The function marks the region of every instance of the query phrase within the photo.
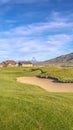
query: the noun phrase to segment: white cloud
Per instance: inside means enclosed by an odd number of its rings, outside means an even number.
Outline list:
[[[58,12],[53,11],[51,14],[50,18],[50,22],[49,20],[49,18],[47,22],[35,23],[34,25],[34,23],[26,25],[20,26],[19,26],[12,28],[9,30],[2,32],[0,32],[0,35],[12,36],[15,37],[25,36],[29,36],[33,35],[31,36],[37,35],[44,34],[42,33],[49,32],[47,33],[53,32],[57,33],[57,31],[61,32],[62,34],[65,30],[66,31],[65,33],[69,31],[69,34],[72,30],[73,32],[73,21],[70,21],[71,17],[70,19],[70,15],[71,15],[72,18],[72,15],[71,14],[69,15],[65,17],[63,16]],[[16,20],[8,20],[10,19],[4,21],[8,23],[8,24],[11,23],[16,23]]]
[[[48,36],[48,39],[47,37],[45,42],[42,37],[42,39],[33,38],[32,40],[30,39],[26,39],[22,37],[16,38],[4,39],[6,40],[1,39],[0,42],[3,44],[0,44],[0,47],[2,51],[0,53],[2,55],[4,54],[6,58],[6,54],[8,58],[8,55],[13,55],[14,58],[16,56],[17,58],[17,59],[23,55],[25,56],[26,55],[28,56],[29,53],[30,56],[29,57],[31,57],[33,52],[33,57],[34,55],[38,55],[40,52],[40,56],[43,55],[47,54],[45,55],[56,54],[54,55],[58,54],[58,55],[62,53],[64,50],[60,49],[64,46],[66,46],[67,43],[68,45],[71,40],[72,42],[72,37],[73,37],[72,35],[61,34],[55,35]],[[15,55],[17,54],[17,56]]]
[[[43,38],[42,40],[38,39],[39,40],[35,39],[32,39],[34,40],[28,39],[26,40],[22,38],[17,38],[19,39],[15,38],[11,39],[7,39],[3,42],[2,43],[1,45],[0,43],[0,49],[1,49],[0,53],[0,57],[3,57],[8,59],[9,57],[13,59],[22,60],[24,60],[26,57],[26,59],[30,57],[31,60],[31,57],[36,56],[36,58],[39,60],[41,60],[42,57],[44,59],[42,60],[47,59],[49,58],[49,54],[52,58],[52,54],[54,58],[56,56],[54,55],[59,55],[63,53],[64,53],[65,50],[62,49],[64,45],[65,47],[66,45],[67,44],[65,40],[64,39],[65,43],[63,42],[62,44],[63,39],[61,39],[63,35],[57,36],[58,35],[54,36],[51,36],[47,38],[49,39],[45,39],[48,41],[43,41]],[[64,36],[65,39],[68,36]],[[68,39],[69,41],[72,39]],[[48,42],[49,41],[51,42]]]
[[[49,33],[52,32],[60,31],[64,31],[67,30],[65,31],[71,30],[72,32],[73,24],[72,22],[59,21],[61,22],[55,21],[50,21],[52,22],[48,22],[40,23],[32,24],[25,26],[20,26],[13,28],[8,31],[2,32],[0,33],[1,35],[16,36],[14,37],[20,36],[37,35],[45,33],[45,31]]]
[[[73,35],[61,34],[57,34],[55,35],[49,36],[47,42],[48,43],[52,45],[59,46],[63,45],[64,43],[64,45],[72,41],[73,39]]]
[[[55,17],[50,21],[41,23],[31,24],[30,24],[26,26],[19,26],[6,31],[0,32],[0,36],[4,37],[2,38],[0,38],[0,55],[1,55],[0,57],[4,54],[5,57],[11,56],[18,58],[16,59],[22,58],[25,54],[27,57],[38,56],[43,57],[45,59],[44,57],[50,55],[51,55],[51,58],[54,53],[54,56],[58,54],[59,56],[62,53],[66,52],[64,46],[66,46],[71,43],[72,43],[73,39],[73,36],[71,32],[73,27],[73,22],[71,22],[67,19],[62,18],[62,19],[60,18],[59,13],[53,13],[55,14],[51,15]],[[70,51],[73,50],[73,49],[70,49]],[[45,36],[46,31],[47,33]],[[7,21],[10,22],[12,21]],[[56,32],[59,31],[58,33]]]

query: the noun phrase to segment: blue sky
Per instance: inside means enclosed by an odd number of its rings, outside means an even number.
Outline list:
[[[35,56],[36,60],[47,60],[58,56],[61,55],[73,52],[73,0],[0,0],[0,61],[3,61],[8,59],[21,60],[31,60],[33,56],[34,58]]]

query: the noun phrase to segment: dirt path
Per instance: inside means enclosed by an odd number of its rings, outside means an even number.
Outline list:
[[[73,83],[60,83],[53,81],[55,80],[42,78],[34,77],[18,77],[17,80],[19,82],[29,84],[37,85],[43,88],[44,89],[45,89],[50,92],[73,92]]]

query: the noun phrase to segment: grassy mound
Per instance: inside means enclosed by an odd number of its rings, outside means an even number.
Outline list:
[[[39,74],[39,77],[46,78],[53,78],[59,81],[60,82],[67,83],[71,83],[72,82],[73,84],[73,66],[72,68],[70,67],[64,67],[66,68],[62,67],[51,66],[48,66],[40,68],[41,70],[41,74]]]

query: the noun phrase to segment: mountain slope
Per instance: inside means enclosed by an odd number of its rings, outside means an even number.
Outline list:
[[[55,65],[68,66],[73,66],[73,53],[71,53],[69,54],[60,56],[56,58],[42,62],[39,63],[39,65]]]

